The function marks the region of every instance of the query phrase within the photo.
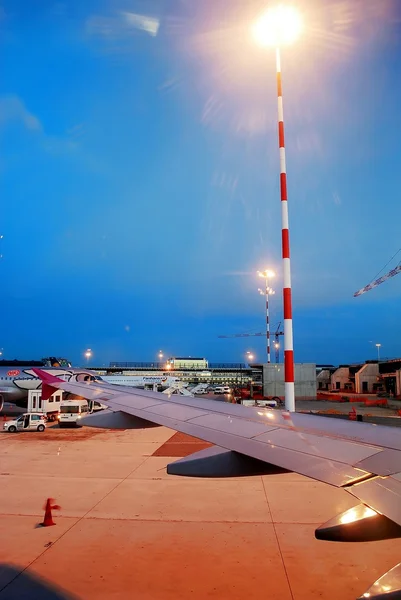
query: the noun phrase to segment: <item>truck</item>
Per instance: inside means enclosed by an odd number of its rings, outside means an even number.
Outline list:
[[[62,390],[58,390],[51,395],[47,400],[42,399],[42,392],[40,388],[36,390],[29,390],[28,394],[27,413],[32,413],[43,414],[49,422],[57,420],[61,403],[63,399],[63,394]]]

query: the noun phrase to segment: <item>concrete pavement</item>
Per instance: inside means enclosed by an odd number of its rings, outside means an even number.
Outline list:
[[[398,561],[401,541],[395,540],[364,544],[338,544],[314,540],[314,528],[357,502],[347,493],[292,473],[227,479],[197,479],[166,475],[165,465],[175,459],[163,455],[163,446],[175,433],[165,428],[124,431],[80,430],[59,430],[55,427],[44,433],[0,434],[0,599],[136,599],[140,600],[215,599],[322,600],[352,600],[366,590],[371,583]],[[47,496],[55,499],[62,509],[54,513],[55,527],[37,528],[43,517],[43,506]]]

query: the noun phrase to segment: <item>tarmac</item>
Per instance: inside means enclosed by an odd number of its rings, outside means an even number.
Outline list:
[[[41,433],[0,434],[0,599],[39,600],[93,599],[178,600],[230,599],[285,600],[355,600],[379,577],[399,561],[401,540],[350,544],[319,541],[314,538],[315,528],[337,514],[355,505],[357,501],[345,492],[292,473],[225,479],[185,478],[166,474],[166,464],[205,447],[204,443],[162,427],[139,430],[114,431],[84,428],[61,430],[54,426]],[[45,500],[50,497],[62,508],[53,512],[54,527],[42,527]]]

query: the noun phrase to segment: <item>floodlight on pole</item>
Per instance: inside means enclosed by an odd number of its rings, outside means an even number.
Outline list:
[[[262,46],[267,46],[280,47],[284,45],[289,45],[296,41],[302,32],[303,26],[302,18],[300,13],[295,7],[287,5],[281,4],[277,6],[269,8],[256,22],[253,27],[253,35],[258,44]]]
[[[88,363],[89,361],[92,356],[92,351],[89,347],[85,352],[84,355],[87,360]]]
[[[263,271],[258,271],[259,277],[265,278],[265,290],[258,288],[259,293],[265,297],[266,315],[266,345],[267,361],[268,365],[271,361],[270,346],[270,330],[269,307],[269,295],[274,295],[275,291],[269,286],[269,279],[275,276],[274,271],[267,269]]]
[[[276,66],[278,109],[278,132],[280,163],[280,188],[282,223],[282,248],[283,270],[284,344],[284,370],[285,392],[285,408],[289,411],[295,411],[294,361],[293,344],[292,309],[289,227],[286,166],[284,127],[280,47],[294,42],[299,36],[302,30],[302,18],[299,12],[293,7],[281,4],[276,7],[268,9],[260,18],[253,27],[253,36],[258,43],[263,46],[272,46],[276,48]]]
[[[378,357],[378,361],[380,361],[380,353],[381,343],[376,343],[375,346],[377,347]]]

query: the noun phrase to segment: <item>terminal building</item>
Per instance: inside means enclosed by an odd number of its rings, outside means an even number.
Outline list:
[[[284,367],[282,363],[277,364],[211,363],[206,358],[190,357],[173,357],[164,362],[111,362],[109,367],[90,367],[99,375],[128,375],[151,376],[157,374],[168,375],[172,374],[183,381],[190,384],[207,383],[212,386],[225,385],[240,387],[256,386],[262,389],[265,397],[284,396]],[[313,363],[295,363],[295,396],[299,399],[316,398],[316,394],[320,392],[327,393],[378,394],[382,393],[401,398],[401,358],[382,361],[370,360],[360,363],[335,365],[317,365]]]
[[[149,376],[159,374],[167,376],[172,374],[184,382],[193,384],[206,383],[212,386],[221,385],[228,385],[234,387],[252,387],[260,389],[265,397],[279,396],[284,398],[284,364],[253,364],[247,365],[243,363],[210,363],[204,358],[180,357],[173,357],[164,362],[111,362],[109,367],[96,368],[91,367],[98,375]],[[296,363],[295,368],[295,394],[297,398],[316,398],[316,363]]]
[[[360,363],[349,365],[341,365],[330,374],[330,380],[328,383],[328,376],[322,372],[317,376],[318,386],[318,390],[325,390],[333,392],[347,392],[359,394],[369,394],[386,393],[397,397],[401,397],[401,359],[392,359],[384,361],[370,360],[364,363]]]
[[[253,379],[255,370],[252,366],[241,363],[210,363],[204,358],[182,357],[175,357],[163,362],[110,362],[109,367],[91,367],[90,369],[99,375],[150,376],[157,374],[167,376],[172,374],[184,382],[194,384],[203,383],[207,383],[211,385],[245,385],[250,384]],[[255,377],[261,382],[261,376]]]

